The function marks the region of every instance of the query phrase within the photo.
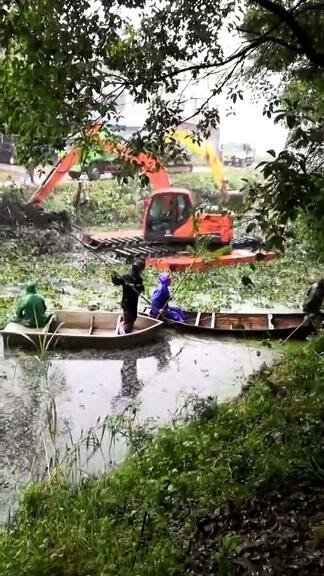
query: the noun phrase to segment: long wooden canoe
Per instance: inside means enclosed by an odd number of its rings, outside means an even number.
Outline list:
[[[148,344],[154,341],[160,329],[164,324],[160,321],[145,316],[139,315],[134,326],[134,330],[131,334],[121,335],[120,330],[122,316],[115,313],[81,310],[73,311],[61,310],[53,312],[54,316],[44,328],[28,328],[16,323],[9,323],[1,333],[8,346],[21,345],[29,347],[34,345],[40,349],[47,347],[51,350],[54,346],[73,347],[124,348]]]
[[[214,334],[223,334],[234,335],[243,337],[248,336],[262,336],[283,338],[289,335],[299,326],[301,327],[295,332],[296,338],[305,337],[315,331],[311,322],[307,322],[301,326],[306,314],[297,311],[284,313],[268,312],[239,313],[227,312],[184,312],[185,319],[185,323],[169,321],[163,322],[169,327],[174,328],[182,332]],[[322,312],[321,317],[322,322],[324,322],[324,315]],[[149,312],[146,308],[145,313]]]

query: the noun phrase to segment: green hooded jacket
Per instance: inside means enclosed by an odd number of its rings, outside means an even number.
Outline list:
[[[46,305],[43,297],[36,293],[36,284],[29,284],[26,289],[26,293],[19,302],[16,308],[15,316],[11,319],[14,322],[20,323],[29,328],[41,328],[45,326],[49,318],[49,317],[46,313]]]

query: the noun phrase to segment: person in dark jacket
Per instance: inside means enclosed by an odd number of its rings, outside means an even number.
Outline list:
[[[305,298],[303,306],[303,311],[306,313],[318,313],[320,310],[323,303],[324,297],[324,279],[321,279],[310,287]]]
[[[320,329],[322,322],[321,311],[321,307],[323,303],[324,297],[324,279],[321,279],[310,287],[305,298],[303,306],[303,311],[304,311],[316,330]]]
[[[137,316],[138,302],[139,296],[144,290],[143,280],[141,274],[145,267],[145,263],[140,260],[133,262],[131,273],[120,277],[114,273],[112,276],[113,285],[122,286],[123,293],[122,297],[123,321],[123,326],[125,334],[132,333]]]

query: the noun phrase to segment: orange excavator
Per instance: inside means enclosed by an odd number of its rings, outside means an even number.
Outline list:
[[[205,213],[198,207],[192,191],[182,188],[172,188],[168,173],[161,164],[149,155],[144,153],[133,155],[125,145],[120,143],[112,143],[107,140],[105,134],[95,127],[90,129],[98,137],[97,141],[106,152],[120,157],[137,166],[148,178],[152,188],[152,192],[149,198],[145,200],[142,234],[138,231],[118,232],[109,232],[93,234],[85,234],[83,239],[85,243],[93,248],[105,246],[119,256],[129,258],[140,255],[155,256],[175,253],[180,245],[187,245],[194,242],[198,238],[205,237],[213,247],[218,246],[231,245],[236,248],[256,248],[260,243],[254,238],[244,238],[237,241],[233,240],[233,215],[229,213]],[[71,148],[63,158],[56,165],[29,201],[37,207],[53,190],[76,163],[80,162],[80,153],[77,148]]]

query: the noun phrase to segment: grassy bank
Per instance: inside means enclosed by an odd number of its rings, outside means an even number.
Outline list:
[[[236,402],[218,406],[214,403],[200,407],[192,421],[163,429],[113,473],[99,480],[91,479],[76,489],[58,479],[29,487],[23,497],[15,523],[0,538],[0,573],[4,576],[52,576],[61,574],[72,576],[119,575],[162,576],[214,574],[232,576],[249,574],[296,575],[320,574],[323,557],[323,490],[324,470],[323,447],[324,417],[324,339],[284,359],[274,369],[261,371],[246,394]]]

